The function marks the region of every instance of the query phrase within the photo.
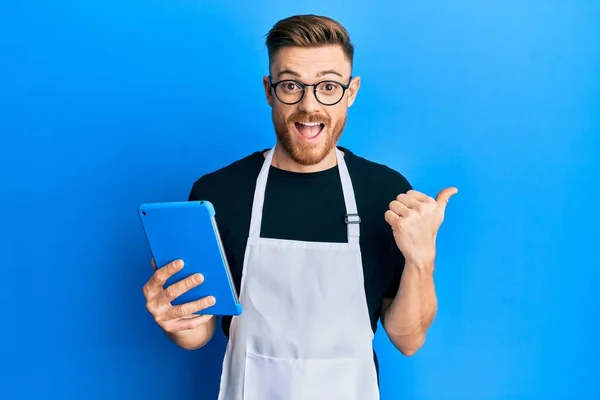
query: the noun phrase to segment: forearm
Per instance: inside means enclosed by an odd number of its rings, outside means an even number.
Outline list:
[[[384,313],[383,323],[385,331],[393,344],[405,355],[413,355],[424,343],[426,333],[432,322],[437,311],[437,301],[433,276],[433,262],[425,264],[417,262],[407,261],[403,273],[397,295]]]
[[[174,342],[178,346],[188,350],[193,350],[198,349],[206,345],[213,337],[217,323],[217,317],[213,315],[209,321],[195,328],[182,331],[172,332],[165,332],[169,339]]]

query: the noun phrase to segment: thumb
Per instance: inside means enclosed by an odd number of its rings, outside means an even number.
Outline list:
[[[458,193],[458,189],[454,187],[450,187],[444,189],[440,191],[436,197],[436,201],[443,215],[445,211],[446,206],[450,198],[457,193]]]

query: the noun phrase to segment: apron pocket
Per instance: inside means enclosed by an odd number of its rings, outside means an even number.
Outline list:
[[[356,360],[348,358],[334,359],[310,359],[304,360],[273,358],[247,353],[244,381],[244,400],[356,400],[357,369]]]

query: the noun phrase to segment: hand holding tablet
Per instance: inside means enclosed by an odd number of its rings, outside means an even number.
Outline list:
[[[211,203],[206,201],[176,202],[143,204],[138,207],[139,216],[153,256],[153,264],[159,267],[144,287],[144,291],[151,313],[167,320],[178,326],[199,326],[213,315],[224,315],[233,316],[241,314],[242,308],[232,280],[230,271],[215,220],[215,210]],[[195,318],[196,314],[206,314],[206,318]]]
[[[194,301],[175,306],[170,304],[184,293],[202,284],[204,277],[200,274],[193,274],[165,288],[166,282],[176,273],[180,272],[185,264],[181,260],[177,260],[157,269],[153,258],[152,263],[156,271],[142,289],[146,300],[146,307],[160,326],[167,332],[171,333],[194,329],[210,321],[213,315],[194,315],[207,309],[215,304],[215,297],[207,296]]]

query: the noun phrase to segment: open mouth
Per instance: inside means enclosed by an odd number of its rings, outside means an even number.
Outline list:
[[[306,139],[313,139],[317,138],[324,128],[326,124],[318,122],[295,122],[296,129],[301,136]]]

